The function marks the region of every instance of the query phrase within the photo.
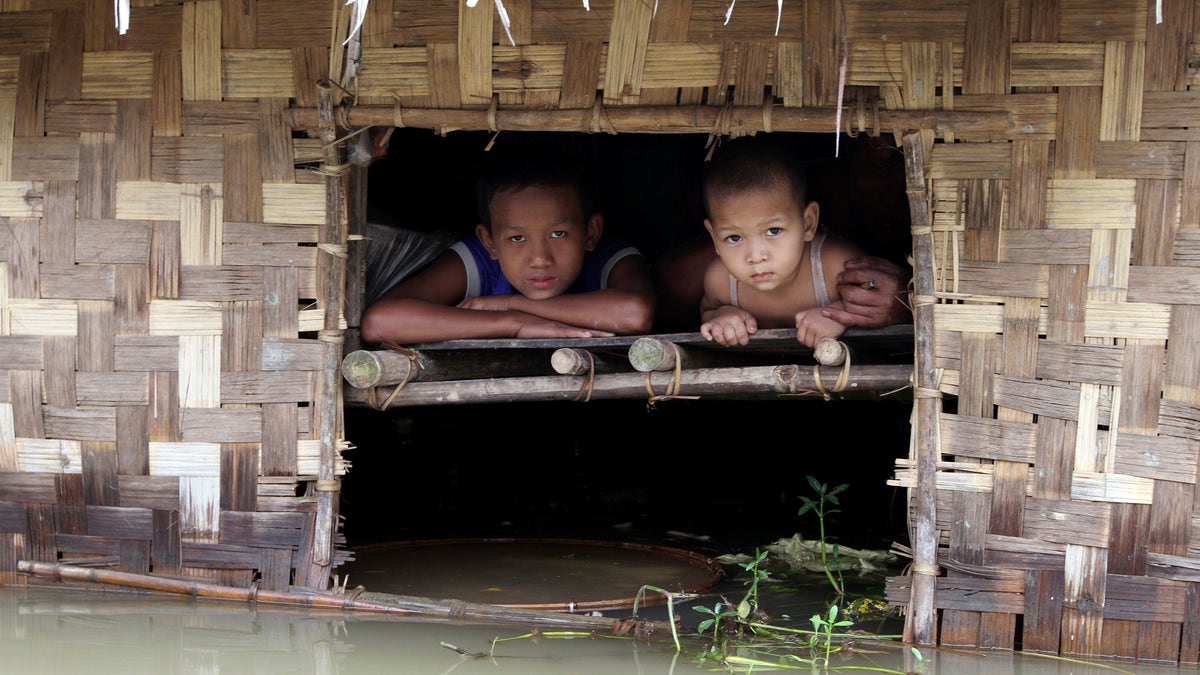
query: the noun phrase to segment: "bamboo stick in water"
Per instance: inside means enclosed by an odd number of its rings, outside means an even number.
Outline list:
[[[164,592],[201,598],[231,600],[392,615],[419,615],[466,622],[494,622],[582,630],[601,631],[612,634],[645,636],[669,634],[670,626],[664,622],[607,618],[464,602],[450,599],[439,599],[366,592],[337,593],[326,591],[277,591],[255,588],[244,588],[147,575],[61,564],[21,560],[18,564],[18,571],[38,577]]]

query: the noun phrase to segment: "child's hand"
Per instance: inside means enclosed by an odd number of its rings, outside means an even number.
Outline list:
[[[838,338],[845,330],[845,326],[822,315],[822,308],[813,308],[796,314],[797,339],[808,347],[813,348],[824,338]]]
[[[525,339],[571,338],[612,337],[613,333],[599,330],[582,328],[543,318],[532,315],[526,315],[526,319],[523,325],[519,328],[515,337]]]
[[[757,321],[754,316],[743,310],[730,306],[723,306],[707,314],[708,319],[701,325],[700,332],[705,339],[715,341],[723,346],[744,345],[748,344],[750,336],[757,331]]]
[[[465,309],[469,309],[491,311],[507,311],[514,308],[513,303],[514,295],[503,295],[468,297],[459,302],[457,307]]]

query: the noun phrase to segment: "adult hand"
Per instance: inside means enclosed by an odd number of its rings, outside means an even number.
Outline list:
[[[523,315],[524,322],[518,330],[515,337],[523,339],[576,338],[613,337],[614,333],[598,330],[578,327],[532,315]]]
[[[743,310],[726,305],[706,313],[707,320],[701,326],[700,332],[705,339],[715,341],[723,346],[744,345],[748,344],[750,336],[757,331],[757,321],[754,316]]]
[[[822,309],[822,315],[848,327],[876,328],[911,321],[911,312],[907,304],[907,293],[908,273],[896,264],[886,259],[872,256],[867,256],[846,262],[845,268],[838,276],[838,291],[845,309],[829,306]]]

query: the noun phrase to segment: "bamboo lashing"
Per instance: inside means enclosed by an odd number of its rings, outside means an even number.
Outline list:
[[[673,356],[671,360],[672,368],[672,376],[662,394],[657,394],[654,389],[651,376],[652,371],[645,371],[645,384],[649,396],[647,404],[649,408],[653,408],[658,402],[677,398],[692,399],[700,398],[695,395],[680,396],[680,383],[684,357],[679,346],[669,342],[665,344],[670,346]],[[633,353],[632,347],[629,353]]]
[[[595,381],[595,356],[589,351],[584,350],[582,354],[586,357],[587,367],[586,371],[577,374],[585,376],[585,381],[581,386],[574,400],[586,402],[590,401]]]
[[[551,364],[555,372],[564,375],[577,375],[585,378],[574,400],[585,402],[590,401],[595,382],[595,377],[598,372],[610,373],[619,372],[621,368],[617,361],[604,354],[598,354],[590,350],[575,348],[561,348],[552,353]]]
[[[63,564],[20,560],[17,564],[19,572],[39,577],[128,588],[133,588],[208,599],[229,600],[367,613],[410,616],[415,615],[433,616],[455,621],[472,622],[494,622],[598,631],[614,635],[632,635],[645,636],[670,633],[670,625],[659,621],[618,619],[472,603],[450,599],[436,599],[368,592],[360,588],[345,592],[317,591],[275,591],[252,586],[247,588]]]
[[[364,389],[379,385],[402,385],[420,375],[421,369],[417,351],[409,349],[394,349],[377,351],[357,350],[348,354],[342,359],[341,372],[347,383],[357,388]]]
[[[554,371],[562,375],[585,375],[589,373],[610,373],[623,371],[628,364],[624,359],[618,360],[604,353],[598,353],[592,350],[570,347],[556,349],[551,356],[551,366]]]

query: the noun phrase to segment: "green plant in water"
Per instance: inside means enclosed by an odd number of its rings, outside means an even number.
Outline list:
[[[692,609],[709,617],[700,622],[697,627],[697,633],[703,635],[711,629],[713,642],[715,644],[721,640],[720,628],[728,620],[735,620],[738,616],[738,611],[722,601],[718,601],[711,609],[704,606],[696,606]]]
[[[816,494],[816,498],[800,495],[802,505],[797,514],[801,516],[811,511],[815,513],[818,521],[820,554],[825,574],[837,594],[842,597],[845,592],[844,580],[840,568],[840,557],[837,543],[833,543],[831,554],[826,532],[826,516],[840,512],[841,509],[831,508],[827,505],[840,506],[838,495],[849,487],[844,483],[830,489],[826,484],[820,482],[810,474],[807,479],[811,487]]]
[[[737,607],[737,616],[743,621],[749,620],[750,616],[758,611],[759,583],[768,578],[768,571],[762,568],[769,552],[756,549],[754,561],[743,563],[738,563],[749,577],[749,580],[744,583],[749,587],[746,594]]]
[[[636,616],[639,604],[647,590],[658,592],[666,597],[667,601],[667,607],[672,636],[677,653],[681,651],[681,647],[676,626],[674,611],[674,601],[688,594],[675,594],[656,586],[648,585],[643,585],[635,596],[632,611],[633,615]]]
[[[813,653],[814,659],[826,667],[829,662],[829,657],[834,652],[835,630],[845,628],[853,625],[853,621],[845,620],[838,620],[839,607],[836,603],[829,606],[827,618],[815,613],[810,620],[814,628],[814,634],[811,639],[810,648]],[[819,660],[817,657],[817,652],[824,650]]]
[[[750,562],[738,563],[748,577],[744,584],[749,587],[743,598],[735,605],[723,599],[712,608],[697,605],[692,609],[708,616],[697,626],[697,633],[702,635],[711,630],[714,647],[721,641],[721,628],[731,624],[736,627],[736,633],[753,632],[749,627],[759,615],[759,583],[769,577],[767,570],[763,569],[763,564],[767,558],[769,552],[756,549],[754,558]]]

